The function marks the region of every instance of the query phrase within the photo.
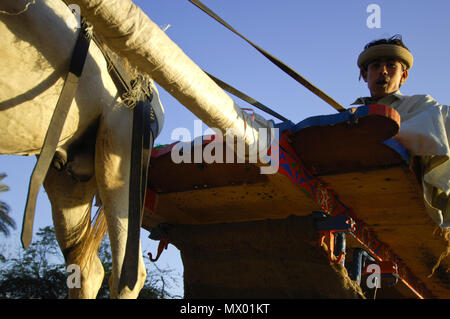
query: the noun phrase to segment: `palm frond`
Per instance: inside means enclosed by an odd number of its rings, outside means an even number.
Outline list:
[[[5,184],[0,184],[0,192],[4,192],[9,191],[9,187]],[[0,173],[0,181],[4,179],[7,175],[3,173]]]
[[[10,210],[10,209],[9,205],[2,201],[0,201],[0,232],[6,235],[7,237],[10,233],[9,228],[15,229],[15,223],[14,221],[9,214]],[[0,192],[5,192],[9,190],[8,186],[4,184],[0,184]],[[7,175],[3,173],[1,174],[0,175],[0,181],[7,176]]]

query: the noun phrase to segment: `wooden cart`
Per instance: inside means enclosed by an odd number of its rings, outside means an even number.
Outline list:
[[[181,251],[185,268],[185,291],[187,296],[233,297],[238,296],[253,297],[347,297],[359,295],[321,293],[320,288],[296,290],[295,286],[304,285],[308,272],[303,270],[303,277],[294,275],[302,264],[290,268],[280,261],[292,252],[290,260],[308,262],[308,258],[315,258],[310,253],[302,254],[311,247],[311,236],[302,237],[300,233],[294,234],[291,225],[302,223],[309,225],[297,231],[318,233],[308,217],[314,211],[321,211],[330,216],[348,216],[356,223],[347,233],[345,266],[350,266],[353,251],[362,248],[378,263],[389,262],[397,267],[397,285],[380,289],[377,296],[391,298],[450,298],[450,273],[446,271],[450,266],[449,258],[442,260],[431,276],[433,268],[449,245],[443,233],[429,217],[423,203],[420,164],[395,138],[400,128],[400,117],[396,111],[381,104],[350,109],[342,113],[309,118],[297,124],[283,123],[277,126],[280,130],[279,153],[279,168],[276,174],[261,175],[259,165],[250,163],[174,163],[171,159],[171,151],[176,143],[155,149],[152,155],[143,226],[148,231],[162,224],[174,225],[171,240]],[[230,275],[217,281],[218,274],[228,268],[244,267],[237,259],[252,256],[245,276]],[[259,245],[274,244],[269,253],[254,255],[256,248],[251,243],[259,240],[258,234],[241,236],[243,231],[259,233],[270,238]],[[267,286],[277,278],[267,279],[276,267],[285,267],[284,278],[289,288],[274,287],[271,291]],[[266,285],[262,285],[257,278],[246,286],[245,279],[253,276],[266,276]],[[275,232],[267,223],[279,223]],[[272,238],[266,233],[269,228],[274,232]],[[222,285],[222,293],[213,294]],[[336,267],[324,258],[328,266]],[[212,239],[214,232],[221,237]],[[238,257],[232,250],[242,252]],[[204,141],[203,148],[211,142]],[[202,271],[207,275],[199,276]]]

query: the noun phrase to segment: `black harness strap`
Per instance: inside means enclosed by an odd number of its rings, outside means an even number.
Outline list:
[[[130,83],[127,83],[123,76],[117,68],[115,64],[113,63],[112,59],[109,55],[104,49],[101,41],[98,37],[94,31],[93,35],[93,39],[99,49],[102,53],[105,58],[107,64],[107,68],[108,72],[118,91],[121,98],[130,90]]]
[[[248,103],[269,114],[285,122],[289,122],[289,120],[284,117],[263,104],[255,100],[249,96],[226,83],[205,71],[204,72],[214,81],[215,81],[218,86],[239,98]]]
[[[90,36],[87,23],[83,21],[72,55],[68,74],[67,75],[59,98],[57,103],[44,140],[43,146],[32,174],[30,181],[26,205],[24,214],[21,238],[23,248],[27,249],[31,243],[36,202],[38,193],[53,159],[62,131],[65,121],[77,89],[80,77],[85,63],[89,48],[91,36]]]
[[[154,139],[156,133],[151,128],[151,118],[152,108],[150,99],[139,100],[133,110],[132,150],[131,150],[130,173],[129,198],[128,232],[124,258],[119,283],[119,292],[126,286],[133,290],[137,280],[140,251],[139,243],[140,239],[140,229],[143,215],[149,162]]]

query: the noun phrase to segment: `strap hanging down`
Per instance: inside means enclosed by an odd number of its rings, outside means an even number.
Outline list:
[[[71,59],[69,71],[67,75],[59,98],[57,103],[45,137],[43,146],[32,174],[30,181],[26,205],[24,214],[21,238],[23,248],[27,249],[31,243],[33,226],[37,196],[40,188],[45,178],[55,153],[62,131],[65,121],[77,89],[79,81],[85,62],[88,53],[91,37],[89,33],[87,23],[83,21]]]
[[[151,111],[152,113],[151,99],[140,100],[133,109],[132,149],[131,152],[130,171],[129,202],[128,229],[124,261],[122,267],[119,284],[119,292],[126,286],[133,289],[137,281],[140,251],[140,229],[142,220],[147,182],[147,178],[150,156],[152,150],[154,139],[154,133],[151,127]]]
[[[317,96],[329,104],[338,111],[342,112],[347,110],[341,105],[325,93],[315,86],[294,70],[249,40],[242,35],[216,14],[202,3],[198,0],[188,0],[192,3],[234,33],[243,39],[261,53],[273,63],[276,65],[298,82],[300,83]]]

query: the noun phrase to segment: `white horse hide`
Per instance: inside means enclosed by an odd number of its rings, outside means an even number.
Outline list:
[[[124,256],[127,233],[129,170],[132,112],[121,103],[115,86],[108,73],[105,59],[95,44],[91,42],[90,49],[77,92],[63,129],[59,149],[65,149],[79,138],[92,124],[99,123],[95,147],[95,176],[86,182],[75,181],[64,173],[51,168],[44,184],[51,202],[53,218],[58,241],[69,265],[78,257],[74,254],[82,245],[90,226],[90,204],[97,189],[102,200],[110,237],[113,261],[113,271],[110,281],[111,297],[136,298],[145,281],[145,268],[141,255],[138,281],[133,290],[126,288],[119,292],[119,279]],[[70,28],[68,22],[73,15],[61,0],[38,0],[20,14],[13,14],[25,9],[25,0],[1,0],[0,5],[0,150],[0,154],[31,155],[39,153],[55,106],[61,91],[78,32]],[[70,297],[95,298],[103,277],[103,269],[96,254],[87,266],[82,269],[82,288],[70,290]]]
[[[0,31],[2,36],[2,44],[0,48],[0,109],[2,113],[0,120],[0,128],[2,136],[0,143],[0,154],[30,155],[39,153],[55,106],[59,97],[68,68],[77,35],[75,31],[70,29],[67,23],[71,14],[66,6],[60,1],[40,1],[19,15],[1,15]],[[106,69],[106,63],[101,53],[95,45],[91,45],[90,55],[87,60],[80,85],[70,110],[61,138],[61,145],[68,143],[79,137],[82,132],[99,117],[104,107],[112,108],[115,104],[117,91],[107,72],[99,72]],[[24,7],[24,1],[2,1],[0,6],[3,11],[15,12]]]

